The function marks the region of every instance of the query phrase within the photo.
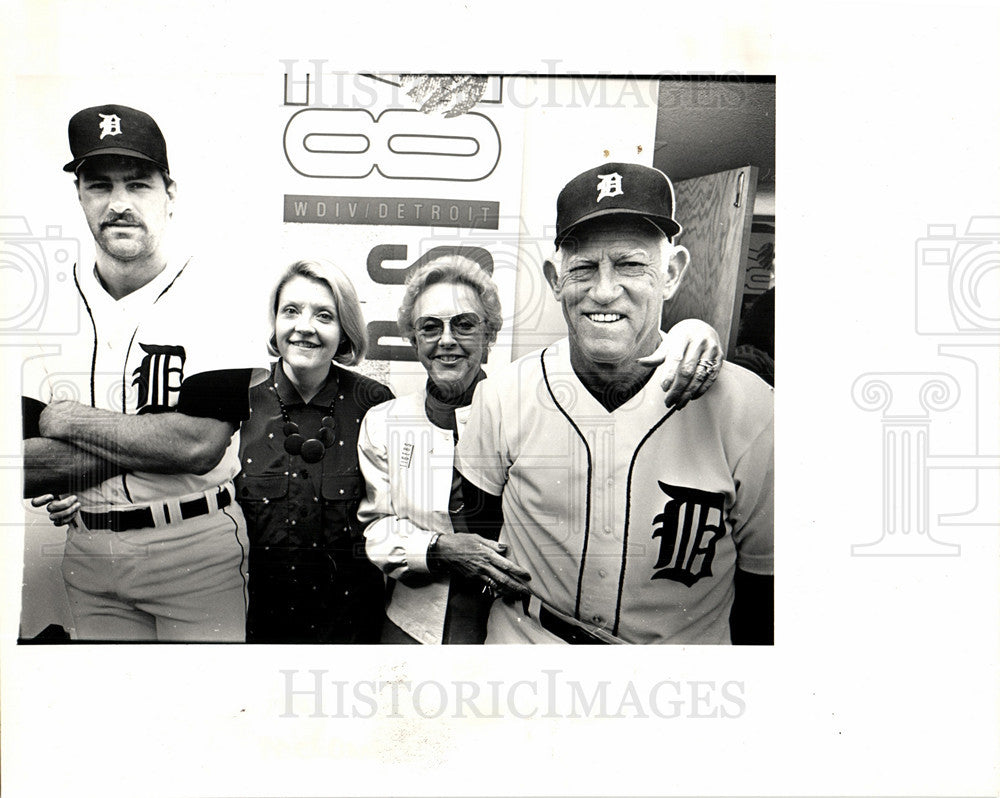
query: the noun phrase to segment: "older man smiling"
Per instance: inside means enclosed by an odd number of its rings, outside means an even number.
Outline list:
[[[663,371],[640,362],[660,345],[662,304],[674,296],[689,266],[689,252],[673,240],[682,230],[674,218],[674,193],[669,179],[656,169],[628,163],[608,163],[578,175],[564,187],[557,201],[556,252],[543,269],[568,326],[568,338],[523,358],[485,382],[477,393],[455,458],[461,473],[477,488],[502,500],[501,540],[513,561],[530,573],[530,599],[493,604],[486,642],[587,643],[769,643],[773,638],[773,392],[762,380],[740,367],[704,360],[698,367],[706,379],[718,372],[716,386],[697,402],[664,411],[660,389]]]

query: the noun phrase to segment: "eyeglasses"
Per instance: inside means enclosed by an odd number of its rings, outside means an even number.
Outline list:
[[[462,313],[446,318],[442,318],[431,316],[424,316],[417,319],[415,323],[415,333],[422,341],[431,342],[438,340],[443,334],[446,325],[450,328],[452,337],[465,339],[475,336],[484,322],[476,313]]]

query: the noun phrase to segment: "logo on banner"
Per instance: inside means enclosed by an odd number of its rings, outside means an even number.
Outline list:
[[[139,365],[133,372],[133,384],[138,392],[136,413],[161,412],[173,406],[180,390],[183,379],[183,366],[187,355],[183,346],[143,344],[139,343],[141,350],[146,353]]]
[[[660,539],[660,550],[651,579],[670,579],[690,587],[703,577],[710,576],[717,542],[724,536],[724,494],[711,493],[693,488],[670,485],[657,481],[668,499],[661,513],[653,517],[653,524],[661,524],[654,529],[652,537]]]
[[[622,176],[616,172],[606,175],[598,175],[600,181],[598,184],[598,195],[595,202],[599,202],[604,198],[614,198],[612,197],[623,195],[622,184]]]
[[[102,140],[107,136],[116,136],[121,134],[120,119],[118,115],[112,114],[109,115],[99,114],[101,121],[99,126],[101,131],[100,140]]]
[[[472,182],[484,180],[494,172],[500,160],[501,142],[499,131],[490,117],[478,112],[469,112],[450,118],[428,115],[412,109],[392,109],[383,111],[376,116],[365,109],[349,108],[308,108],[295,113],[287,123],[284,136],[284,150],[289,165],[300,175],[315,178],[361,179],[375,173],[388,180],[422,180]]]

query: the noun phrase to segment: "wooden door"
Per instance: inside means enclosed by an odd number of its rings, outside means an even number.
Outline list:
[[[717,330],[727,357],[732,357],[736,342],[744,287],[746,263],[758,172],[757,167],[748,166],[682,181],[675,184],[676,219],[684,230],[677,240],[691,252],[691,262],[677,294],[664,308],[663,330],[685,318],[701,318]]]

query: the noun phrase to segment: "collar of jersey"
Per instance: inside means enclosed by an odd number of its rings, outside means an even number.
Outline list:
[[[556,382],[568,378],[574,382],[577,394],[583,401],[591,404],[590,410],[597,418],[635,409],[641,405],[647,405],[655,409],[663,409],[662,401],[663,391],[647,391],[648,386],[655,383],[658,387],[663,378],[660,373],[665,370],[666,364],[662,363],[655,368],[646,386],[624,404],[612,411],[608,411],[590,392],[583,384],[571,365],[569,337],[566,337],[555,342],[541,351],[550,381]],[[666,332],[660,330],[661,343],[666,337]]]
[[[98,277],[96,261],[90,268],[83,267],[78,270],[81,289],[89,302],[104,302],[120,307],[125,307],[136,304],[145,304],[148,298],[154,302],[185,267],[190,259],[171,259],[160,273],[147,284],[118,300],[114,299],[106,290]]]

